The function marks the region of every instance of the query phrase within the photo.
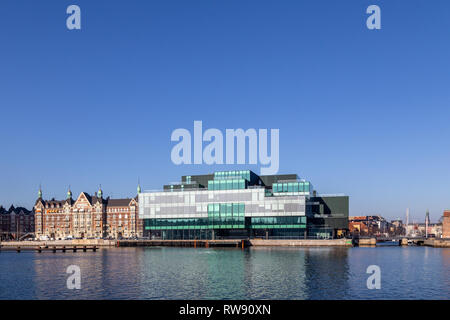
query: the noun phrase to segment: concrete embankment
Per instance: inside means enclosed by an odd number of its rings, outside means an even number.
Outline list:
[[[376,238],[359,238],[358,244],[360,245],[358,246],[376,246],[377,242]]]
[[[450,248],[450,239],[429,239],[424,241],[424,245],[427,246],[435,247],[440,248]]]
[[[1,242],[0,246],[7,247],[22,247],[55,246],[85,246],[110,247],[119,245],[127,247],[132,246],[179,246],[204,247],[231,246],[235,247],[262,246],[293,246],[306,247],[329,246],[352,246],[352,242],[351,239],[336,239],[322,240],[310,239],[280,240],[276,239],[270,240],[261,239],[241,240],[200,240],[196,241],[192,240],[146,240],[142,241],[124,240],[119,241],[113,240],[96,240],[81,239],[77,240],[67,240],[45,241],[15,241]],[[244,245],[240,244],[243,240]]]
[[[307,239],[303,240],[299,239],[293,240],[280,240],[276,239],[272,240],[258,239],[249,239],[251,246],[302,246],[306,247],[327,246],[352,246],[352,242],[351,239],[335,239],[325,240]]]

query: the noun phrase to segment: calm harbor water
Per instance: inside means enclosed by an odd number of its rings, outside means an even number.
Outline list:
[[[253,248],[246,249],[168,248],[109,248],[95,252],[58,253],[0,252],[0,299],[450,299],[450,249],[423,247],[392,247],[384,246],[373,248]],[[69,265],[78,265],[81,269],[81,290],[67,290],[66,282],[69,275],[65,271]],[[366,272],[368,265],[378,265],[381,269],[381,290],[367,290],[366,281],[369,276]]]

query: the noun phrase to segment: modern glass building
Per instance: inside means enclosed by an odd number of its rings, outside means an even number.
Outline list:
[[[331,238],[343,235],[348,226],[348,196],[339,196],[317,197],[309,181],[302,180],[295,174],[260,176],[249,170],[241,171],[222,171],[211,174],[192,176],[183,176],[180,183],[165,185],[162,191],[139,193],[139,217],[143,219],[145,234],[153,238],[174,239],[262,238]]]

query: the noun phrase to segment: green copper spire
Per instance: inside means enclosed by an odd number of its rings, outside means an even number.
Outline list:
[[[70,185],[67,193],[67,199],[71,199],[72,197],[72,193],[70,189]]]
[[[38,194],[38,198],[41,199],[42,198],[42,194],[41,185],[39,188]]]
[[[141,193],[141,189],[140,184],[138,184],[137,191],[138,195],[139,194]]]
[[[102,198],[102,193],[103,195],[102,191],[101,186],[100,184],[98,192],[98,197],[101,198]]]

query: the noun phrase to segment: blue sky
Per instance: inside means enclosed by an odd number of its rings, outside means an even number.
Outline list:
[[[64,198],[69,184],[75,195],[82,191],[95,192],[101,183],[104,194],[115,197],[135,196],[138,176],[144,189],[160,189],[163,184],[179,180],[181,175],[247,168],[260,172],[257,166],[174,165],[170,159],[172,130],[179,128],[193,129],[193,120],[202,120],[205,129],[250,128],[280,128],[280,173],[296,173],[312,182],[320,193],[347,193],[350,197],[350,215],[380,214],[389,218],[404,217],[406,208],[410,208],[412,219],[423,221],[427,207],[434,221],[450,206],[450,135],[448,126],[450,118],[450,1],[341,1],[207,0],[109,1],[93,0],[49,1],[1,0],[0,5],[0,107],[1,113],[0,204],[8,207],[11,203],[32,207],[40,183],[46,198]],[[73,3],[79,5],[82,13],[82,30],[70,32],[66,27],[66,8]],[[371,3],[381,6],[382,30],[366,29],[366,9]]]

